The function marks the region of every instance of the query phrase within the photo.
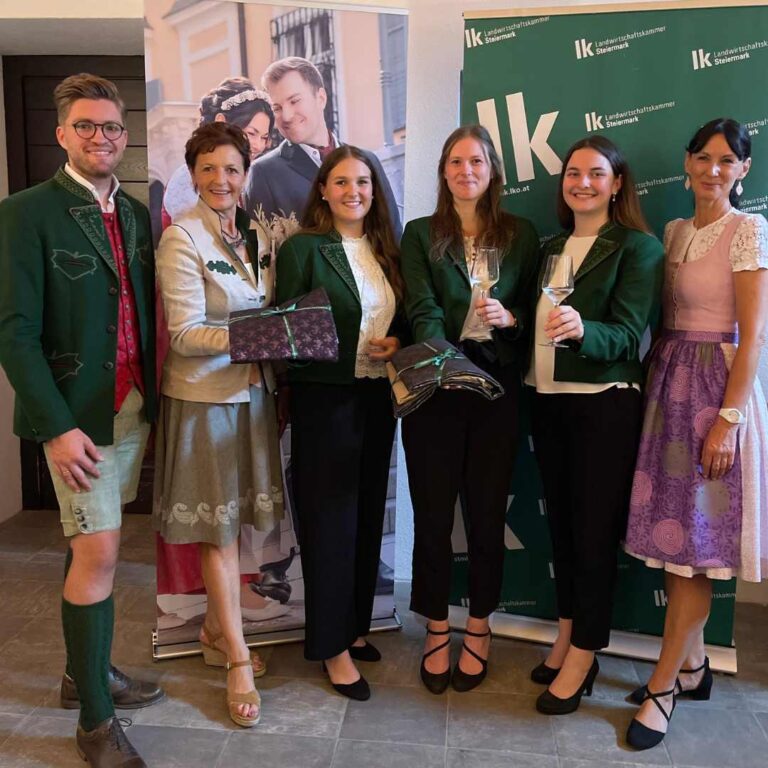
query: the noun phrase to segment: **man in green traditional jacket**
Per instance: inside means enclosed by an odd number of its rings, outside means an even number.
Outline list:
[[[53,92],[58,114],[57,141],[67,151],[68,162],[49,180],[0,202],[0,361],[16,394],[14,432],[21,437],[42,443],[60,507],[64,535],[70,538],[62,603],[62,618],[68,666],[62,682],[61,702],[64,707],[81,708],[76,737],[78,752],[95,768],[140,768],[146,765],[125,736],[113,708],[141,708],[163,697],[159,687],[129,678],[110,664],[114,618],[113,583],[118,557],[122,505],[135,498],[145,445],[156,407],[154,336],[154,265],[147,208],[121,190],[114,174],[126,148],[125,108],[113,82],[82,73],[63,80]]]

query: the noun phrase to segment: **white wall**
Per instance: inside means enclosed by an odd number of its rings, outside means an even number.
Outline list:
[[[12,433],[13,393],[3,371],[0,368],[0,522],[17,513],[21,508],[21,473],[19,453],[19,441]],[[6,143],[2,71],[2,60],[0,57],[0,200],[8,195]]]

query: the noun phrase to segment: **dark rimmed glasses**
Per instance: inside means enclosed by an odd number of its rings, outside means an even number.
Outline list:
[[[122,124],[112,121],[101,123],[96,123],[84,120],[73,123],[72,126],[79,137],[85,139],[90,139],[94,137],[98,127],[106,139],[112,141],[116,141],[122,136],[126,129]]]

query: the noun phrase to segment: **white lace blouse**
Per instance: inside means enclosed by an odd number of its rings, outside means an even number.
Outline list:
[[[760,214],[740,214],[744,217],[732,241],[729,254],[733,272],[768,268],[768,221]],[[699,229],[694,226],[693,219],[683,220],[680,226],[681,245],[678,251],[681,259],[686,262],[696,261],[707,254],[720,236],[727,225],[738,212],[734,208],[714,222]],[[669,222],[666,226],[664,236],[664,249],[669,259],[670,251],[670,240],[679,219]]]
[[[355,378],[376,378],[386,376],[385,362],[369,360],[368,347],[372,339],[386,337],[395,314],[396,304],[395,296],[389,283],[369,244],[368,239],[365,235],[361,238],[342,238],[342,243],[360,295],[362,310],[362,316],[359,334],[355,370]]]

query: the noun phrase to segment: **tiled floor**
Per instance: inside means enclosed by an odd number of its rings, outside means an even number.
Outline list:
[[[264,707],[261,725],[245,732],[232,725],[224,712],[224,674],[194,658],[152,663],[149,637],[154,614],[154,550],[146,518],[128,517],[117,587],[118,620],[113,658],[125,671],[160,678],[169,696],[162,704],[134,713],[128,735],[153,768],[233,768],[240,765],[261,768],[597,768],[650,765],[726,768],[766,768],[768,753],[768,609],[739,605],[736,618],[741,672],[736,678],[717,677],[711,702],[680,702],[664,745],[642,754],[628,750],[622,736],[634,710],[622,697],[648,675],[649,665],[603,656],[593,699],[586,699],[576,715],[550,719],[534,712],[534,698],[541,690],[528,680],[528,671],[544,658],[541,646],[494,639],[489,677],[478,691],[434,697],[419,685],[418,666],[423,630],[406,608],[405,594],[398,601],[404,620],[403,632],[378,634],[375,641],[385,656],[381,663],[361,665],[374,690],[370,702],[351,702],[333,693],[317,665],[304,662],[300,645],[273,647],[264,652],[270,671],[260,684]],[[83,766],[73,749],[74,714],[57,708],[57,687],[64,659],[58,617],[64,546],[53,514],[29,511],[0,526],[0,768]]]

